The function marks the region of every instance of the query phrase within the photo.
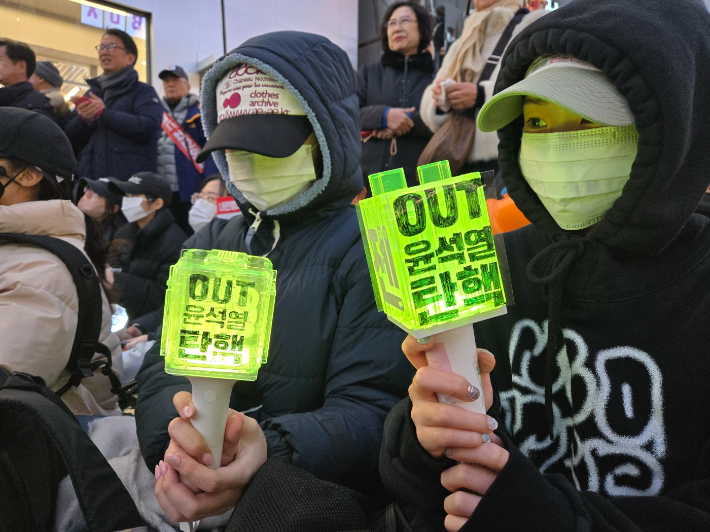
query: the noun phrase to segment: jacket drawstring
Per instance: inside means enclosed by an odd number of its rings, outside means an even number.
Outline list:
[[[262,221],[261,213],[250,208],[249,212],[255,216],[254,222],[252,223],[247,232],[245,239],[245,246],[249,255],[253,255],[251,247],[251,243]],[[280,225],[277,220],[273,220],[274,226],[273,234],[274,240],[273,244],[269,250],[261,256],[267,256],[274,250],[280,239],[281,235]]]
[[[545,413],[550,435],[553,439],[553,430],[554,418],[552,400],[552,388],[556,358],[559,351],[564,345],[564,337],[560,322],[563,290],[569,276],[572,267],[577,258],[582,255],[586,242],[586,238],[572,238],[567,235],[564,239],[557,241],[536,255],[529,263],[526,272],[528,279],[535,283],[548,285],[548,334],[545,364]],[[537,266],[546,263],[544,274],[538,275],[535,270]]]

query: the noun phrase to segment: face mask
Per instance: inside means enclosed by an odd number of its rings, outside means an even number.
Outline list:
[[[152,212],[152,210],[147,212],[143,209],[142,204],[144,198],[140,197],[123,197],[122,202],[121,210],[128,222],[135,222],[145,217]]]
[[[217,210],[217,206],[201,198],[198,198],[189,210],[188,217],[188,223],[196,233],[216,216]]]
[[[601,220],[606,212],[620,196],[623,188],[629,178],[632,164],[636,157],[638,145],[638,134],[635,125],[621,127],[607,127],[578,131],[548,134],[544,133],[523,133],[519,158],[520,168],[525,179],[559,226],[566,230],[577,230],[586,228]]]
[[[290,199],[308,188],[316,178],[312,155],[313,145],[303,145],[293,155],[283,158],[273,158],[246,152],[238,151],[226,152],[226,158],[228,163],[230,180],[246,199],[261,211],[269,209]]]

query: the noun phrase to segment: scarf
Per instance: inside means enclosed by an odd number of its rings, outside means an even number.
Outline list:
[[[138,75],[132,65],[128,66],[108,74],[105,73],[97,77],[96,79],[102,90],[104,98],[104,101],[108,96],[109,92],[121,86],[128,81],[130,82],[137,81]]]
[[[523,0],[499,0],[484,10],[475,11],[466,18],[460,40],[462,41],[451,62],[442,66],[436,77],[440,79],[452,78],[458,82],[472,82],[482,70],[486,58],[481,57],[480,52],[483,45],[486,21],[495,8],[508,8],[515,12],[522,7]]]

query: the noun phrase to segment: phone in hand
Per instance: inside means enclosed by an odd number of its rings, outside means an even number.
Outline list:
[[[89,103],[91,102],[91,99],[87,96],[74,96],[69,99],[75,104],[75,107],[84,102]]]

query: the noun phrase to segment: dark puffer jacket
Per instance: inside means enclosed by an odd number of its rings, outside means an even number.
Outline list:
[[[419,108],[424,90],[432,81],[434,73],[434,65],[431,55],[426,51],[406,58],[401,54],[389,51],[384,53],[380,62],[362,66],[358,76],[358,93],[362,131],[382,128],[382,114],[387,107],[417,108],[409,115],[415,126],[406,134],[396,138],[396,154],[392,155],[390,140],[381,140],[373,137],[363,144],[361,161],[365,176],[394,168],[404,168],[408,185],[412,186],[419,183],[416,170],[418,158],[433,134],[420,117]]]
[[[188,237],[177,224],[168,209],[163,209],[141,230],[135,222],[125,225],[115,233],[114,239],[109,248],[109,266],[122,269],[122,272],[114,273],[114,288],[119,299],[120,304],[125,307],[130,319],[134,319],[159,308],[163,305],[170,266],[177,262],[184,242]]]
[[[0,107],[15,107],[39,112],[56,122],[57,120],[53,109],[49,99],[41,93],[35,90],[29,81],[26,81],[7,87],[0,88]]]
[[[97,78],[86,80],[90,87],[89,92],[104,100],[106,107],[100,117],[89,125],[80,116],[75,116],[67,125],[65,130],[75,149],[81,150],[78,161],[77,176],[94,179],[111,176],[123,181],[140,171],[157,172],[157,141],[160,133],[163,114],[163,108],[154,87],[138,81],[138,73],[133,69],[122,83],[109,91],[106,97]]]
[[[208,135],[216,128],[215,85],[230,70],[244,61],[282,82],[295,93],[310,119],[323,154],[323,173],[311,188],[279,207],[259,214],[260,224],[248,248],[246,234],[257,212],[232,185],[228,183],[244,214],[228,221],[216,219],[185,243],[187,248],[222,249],[268,255],[278,273],[276,299],[268,363],[261,368],[256,382],[236,382],[230,406],[258,419],[267,438],[270,456],[278,456],[320,477],[367,491],[377,477],[377,460],[385,416],[405,393],[414,373],[400,350],[404,335],[377,311],[355,210],[349,203],[361,188],[359,115],[354,72],[345,52],[321,36],[295,32],[278,32],[253,38],[217,62],[204,79],[203,122]],[[171,401],[176,392],[191,389],[187,378],[167,375],[161,358],[149,354],[138,377],[140,388],[136,419],[141,450],[150,469],[162,459],[169,440],[167,426],[177,414]],[[223,152],[215,152],[215,159],[224,176],[229,175]],[[274,231],[281,232],[274,249]]]

